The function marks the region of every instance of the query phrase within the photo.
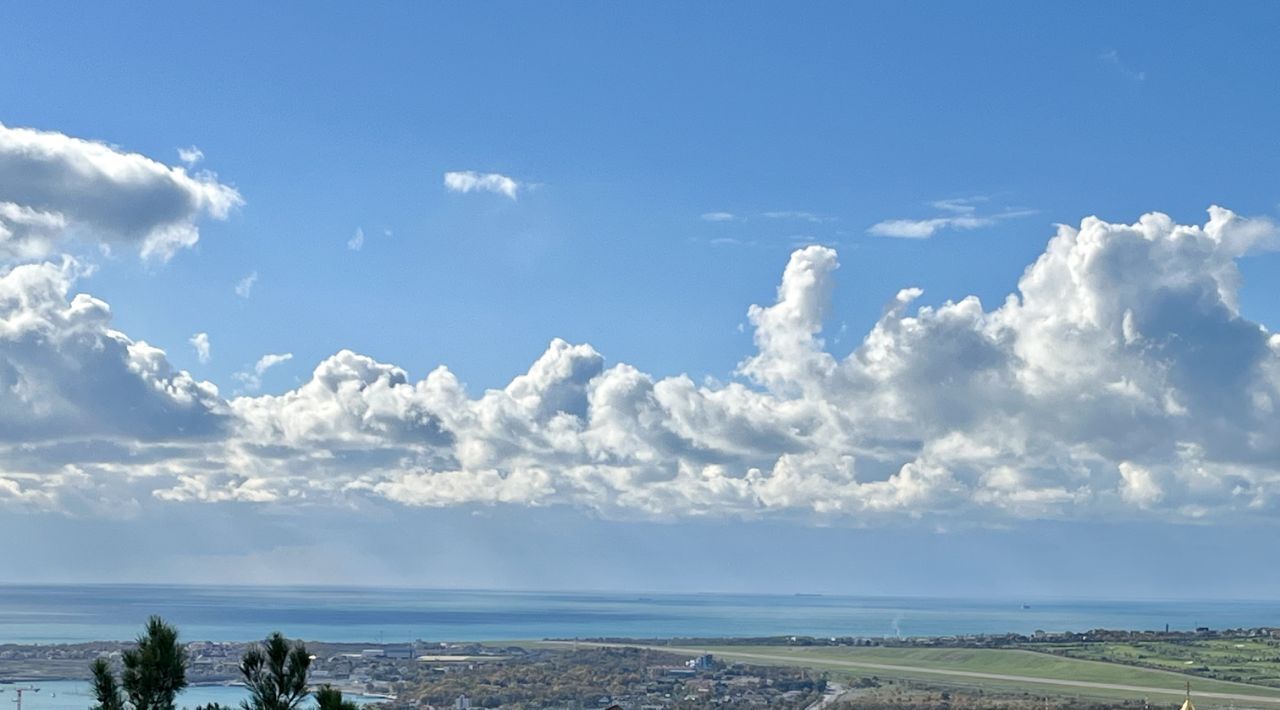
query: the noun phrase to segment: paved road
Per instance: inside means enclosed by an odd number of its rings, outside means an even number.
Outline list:
[[[1003,674],[876,663],[826,658],[806,658],[793,655],[769,654],[716,650],[717,655],[734,658],[789,663],[812,661],[818,665],[876,670],[906,672],[944,676],[1094,689],[1124,691],[1137,693],[1182,696],[1185,690],[1167,688]],[[1265,696],[1236,693],[1196,691],[1194,697],[1244,702],[1280,705],[1280,696]],[[617,647],[627,647],[695,655],[712,652],[705,649],[629,644],[594,643],[578,642],[578,646]]]

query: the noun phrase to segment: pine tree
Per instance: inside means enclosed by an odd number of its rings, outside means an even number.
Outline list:
[[[291,643],[276,631],[266,639],[264,644],[250,649],[243,657],[240,668],[244,680],[250,691],[250,699],[242,703],[243,710],[295,710],[307,696],[307,674],[312,659],[302,642]]]
[[[358,704],[353,701],[344,700],[341,691],[326,684],[317,690],[314,694],[318,706],[317,710],[359,710]]]
[[[123,697],[116,678],[106,659],[98,658],[91,664],[93,692],[97,700],[97,705],[93,706],[92,710],[125,710]]]
[[[187,658],[185,650],[178,642],[178,631],[158,616],[153,616],[148,620],[145,632],[138,638],[136,647],[123,652],[123,671],[118,681],[105,659],[98,659],[92,664],[93,688],[97,703],[93,710],[175,710],[175,700],[178,693],[187,686],[186,674]]]

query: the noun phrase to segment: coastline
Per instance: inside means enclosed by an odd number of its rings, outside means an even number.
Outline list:
[[[943,636],[821,637],[807,636],[636,638],[615,637],[486,642],[415,642],[408,644],[307,643],[314,656],[312,688],[329,684],[361,703],[395,703],[399,697],[418,697],[424,687],[457,687],[448,679],[502,677],[507,669],[560,667],[563,662],[610,669],[627,656],[600,656],[603,652],[651,654],[640,669],[650,677],[687,678],[719,668],[755,668],[757,673],[812,671],[836,683],[891,684],[899,688],[949,687],[1017,695],[1021,693],[1076,694],[1131,700],[1144,695],[1174,698],[1191,682],[1201,697],[1219,706],[1238,701],[1280,707],[1280,626],[1247,629],[1199,629],[1192,631],[1096,630],[1084,632]],[[91,655],[115,653],[128,644],[102,643],[71,645],[0,646],[0,692],[15,685],[57,686],[58,702],[82,702],[88,691],[87,670]],[[247,692],[232,672],[246,645],[196,641],[186,646],[193,658],[189,705],[200,699],[235,704]],[[49,666],[39,673],[24,673],[14,666],[13,655],[20,650],[55,657],[64,674]],[[33,703],[31,710],[78,710],[79,706]],[[43,665],[40,657],[23,659],[28,669]],[[1242,666],[1235,657],[1251,657],[1252,665]],[[1223,650],[1231,650],[1232,662],[1223,661]]]

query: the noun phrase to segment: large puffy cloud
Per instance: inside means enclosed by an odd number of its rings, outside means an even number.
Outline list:
[[[142,341],[135,341],[112,327],[108,304],[84,293],[71,294],[75,280],[87,269],[69,258],[59,263],[24,264],[0,271],[0,506],[15,504],[25,508],[111,516],[130,514],[156,485],[148,480],[154,473],[199,466],[205,450],[226,440],[230,411],[215,387],[171,366],[163,351]]]
[[[71,137],[58,133],[0,126],[0,259],[32,259],[49,255],[70,239],[137,246],[143,256],[164,260],[199,241],[197,220],[204,216],[222,219],[243,201],[237,191],[207,173],[192,176],[183,167],[170,167],[139,154],[123,152],[105,144]]]
[[[170,366],[163,352],[145,342],[133,340],[111,327],[109,305],[84,293],[70,295],[71,285],[82,268],[70,258],[60,263],[23,264],[0,272],[0,442],[34,445],[77,438],[100,437],[138,441],[158,441],[215,435],[221,428],[225,406],[214,387]]]
[[[817,245],[796,251],[786,265],[774,304],[749,309],[756,347],[727,385],[698,384],[684,376],[656,378],[623,363],[609,365],[592,347],[555,340],[544,355],[506,387],[472,396],[446,367],[415,381],[403,369],[345,350],[319,364],[308,382],[282,394],[219,400],[210,387],[164,365],[163,353],[108,330],[105,305],[85,295],[67,299],[70,266],[35,266],[9,274],[3,336],[32,328],[48,334],[33,341],[67,364],[104,357],[116,373],[113,407],[138,413],[108,427],[93,416],[92,390],[66,390],[52,398],[29,395],[63,370],[6,381],[6,394],[38,414],[13,417],[13,444],[63,431],[59,444],[9,451],[23,476],[0,474],[0,499],[52,506],[58,479],[79,485],[113,476],[159,501],[342,502],[387,500],[413,506],[488,505],[574,505],[616,517],[786,516],[863,525],[919,518],[938,525],[1034,518],[1276,516],[1280,485],[1280,338],[1240,315],[1238,259],[1275,245],[1276,227],[1213,207],[1204,226],[1182,226],[1157,213],[1126,226],[1087,218],[1077,228],[1061,227],[1006,301],[989,309],[975,298],[918,308],[919,289],[902,289],[858,346],[843,357],[829,352],[821,338],[839,265],[835,251]],[[120,442],[104,456],[75,440]],[[182,432],[163,427],[184,420]]]

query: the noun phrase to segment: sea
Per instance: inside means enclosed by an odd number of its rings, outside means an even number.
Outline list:
[[[1198,627],[1225,628],[1280,626],[1280,601],[1150,601],[973,599],[714,593],[655,593],[389,589],[377,588],[126,585],[0,585],[0,643],[44,644],[131,640],[137,636],[148,616],[156,613],[177,626],[184,640],[241,641],[260,639],[273,631],[309,641],[400,643],[415,641],[485,641],[553,638],[782,636],[786,635],[892,637],[1047,631],[1085,631],[1097,628],[1190,630]]]
[[[16,710],[17,689],[23,687],[22,710],[85,710],[96,703],[88,681],[60,680],[31,683],[0,683],[0,708],[7,710]],[[248,699],[248,692],[243,687],[223,685],[192,686],[183,690],[176,699],[176,707],[190,709],[217,702],[225,707],[239,708],[241,701]],[[353,701],[360,705],[382,701],[382,698],[371,696],[344,694],[344,699]],[[309,708],[313,703],[303,705]]]

